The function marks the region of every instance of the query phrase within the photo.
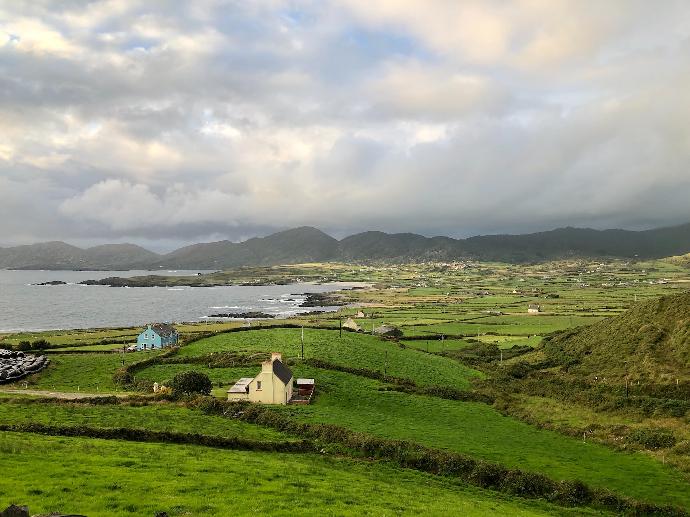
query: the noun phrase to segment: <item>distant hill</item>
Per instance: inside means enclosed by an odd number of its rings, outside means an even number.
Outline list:
[[[466,251],[486,259],[514,262],[535,261],[572,256],[590,257],[659,258],[690,252],[690,223],[684,225],[641,231],[580,229],[569,227],[525,235],[496,235],[472,237],[464,241]]]
[[[543,342],[543,350],[547,357],[554,359],[561,364],[569,364],[570,373],[611,378],[622,378],[672,381],[677,378],[690,379],[690,292],[683,292],[636,304],[632,309],[622,314],[585,327],[563,331],[548,337]]]
[[[5,248],[0,248],[0,268],[11,269],[91,270],[131,269],[141,267],[146,267],[153,261],[158,260],[160,256],[139,246],[131,244],[109,244],[86,249],[79,248],[59,241]]]
[[[643,231],[561,228],[549,231],[522,235],[494,235],[457,239],[446,237],[430,237],[409,233],[390,234],[372,231],[352,235],[339,241],[315,228],[301,227],[238,243],[228,241],[194,244],[161,256],[132,244],[103,245],[85,250],[62,242],[54,242],[0,249],[0,268],[39,269],[223,269],[245,266],[260,266],[319,261],[379,261],[394,262],[417,261],[447,261],[464,259],[487,260],[520,263],[569,258],[660,258],[690,253],[690,224]]]
[[[181,269],[218,269],[245,266],[271,265],[334,260],[338,255],[338,241],[332,237],[317,229],[308,227],[302,227],[277,233],[261,238],[253,238],[240,243],[233,243],[229,241],[196,244],[179,249],[161,258],[151,266]]]

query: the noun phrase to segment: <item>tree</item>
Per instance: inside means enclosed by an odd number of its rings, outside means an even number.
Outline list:
[[[170,386],[175,394],[182,394],[186,395],[195,394],[210,394],[212,388],[212,384],[208,376],[202,373],[194,371],[187,371],[176,374],[173,379]]]

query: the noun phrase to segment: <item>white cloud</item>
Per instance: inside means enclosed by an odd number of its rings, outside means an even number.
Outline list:
[[[482,0],[335,0],[323,2],[214,2],[155,4],[131,0],[63,3],[4,2],[0,8],[0,102],[0,176],[4,202],[30,198],[21,181],[33,185],[41,211],[19,202],[0,222],[3,235],[28,232],[16,221],[32,219],[31,230],[38,237],[42,226],[61,238],[116,235],[122,237],[186,231],[184,238],[235,231],[308,224],[347,231],[371,228],[457,234],[546,228],[562,224],[649,225],[690,220],[690,208],[678,193],[687,191],[690,148],[688,91],[690,87],[690,8],[680,0],[652,6],[648,1]]]

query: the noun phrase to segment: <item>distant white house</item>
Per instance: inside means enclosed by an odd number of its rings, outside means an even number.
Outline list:
[[[538,304],[529,304],[528,309],[528,313],[533,314],[537,314],[541,312],[541,306]]]

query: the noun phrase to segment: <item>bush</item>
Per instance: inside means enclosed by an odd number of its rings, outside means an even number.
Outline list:
[[[38,339],[33,342],[31,346],[32,348],[37,350],[49,348],[50,344],[47,340],[43,339]]]
[[[112,378],[113,383],[117,385],[124,386],[131,384],[133,381],[133,377],[129,370],[130,369],[125,368],[127,367],[118,369],[113,375]]]
[[[590,504],[593,499],[593,494],[589,487],[579,480],[569,481],[570,480],[565,480],[558,483],[555,496],[556,500],[562,504],[570,506],[585,506]]]
[[[628,439],[632,442],[639,444],[648,449],[654,450],[662,448],[668,448],[673,447],[676,443],[676,439],[672,432],[664,429],[644,428],[639,428],[634,430],[628,435]]]
[[[507,476],[508,469],[500,465],[482,461],[478,461],[474,469],[470,475],[470,482],[482,488],[498,488],[502,485],[502,480]]]
[[[170,384],[174,394],[179,395],[186,395],[199,394],[210,395],[212,388],[212,384],[208,376],[202,373],[194,371],[189,371],[176,374]]]
[[[31,349],[31,343],[28,341],[20,341],[16,347],[16,350],[21,351],[27,351]]]
[[[531,369],[530,365],[523,361],[516,363],[512,364],[506,368],[506,374],[511,377],[518,379],[522,379],[526,377],[529,373]]]
[[[523,497],[537,498],[546,496],[554,491],[555,487],[555,483],[545,476],[537,473],[528,472],[517,470],[510,470],[502,480],[501,488],[507,492],[513,494]]]

